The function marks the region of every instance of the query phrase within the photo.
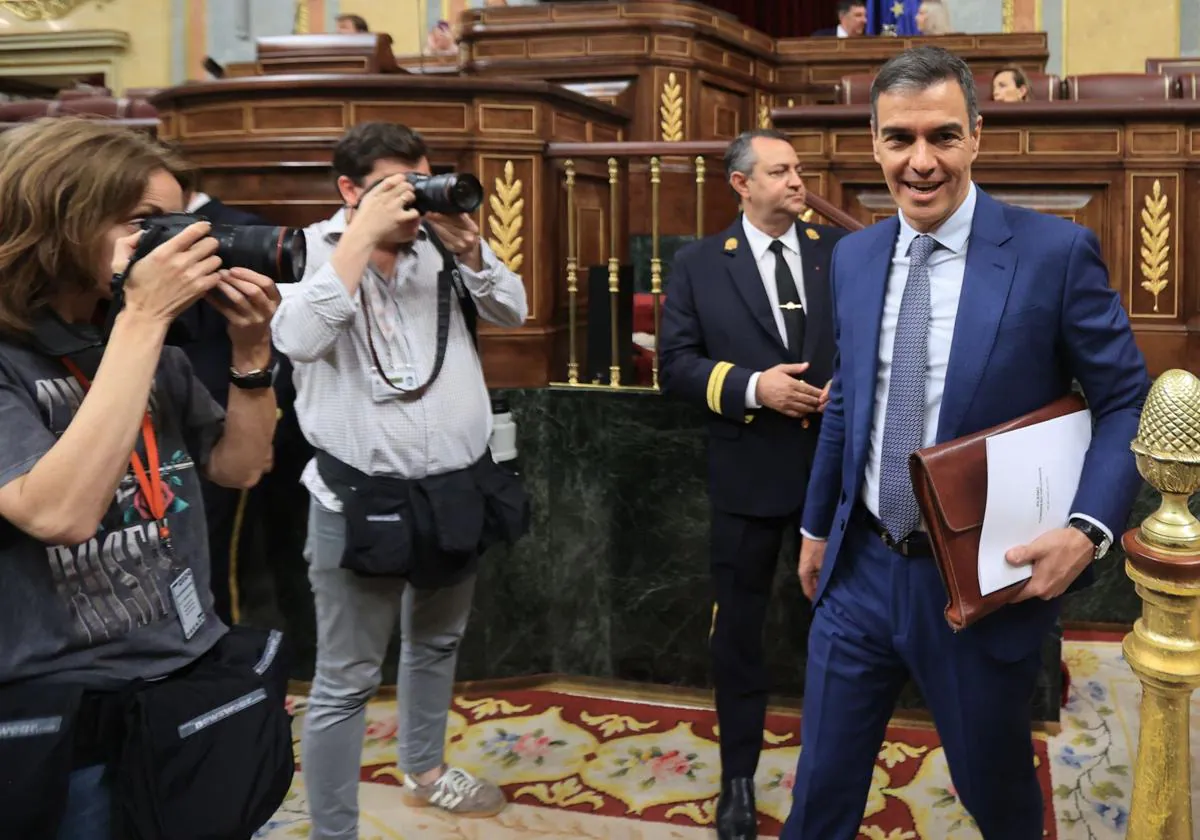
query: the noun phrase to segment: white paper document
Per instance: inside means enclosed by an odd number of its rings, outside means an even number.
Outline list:
[[[1004,558],[1009,549],[1030,542],[1048,531],[1065,526],[1079,484],[1085,456],[1091,440],[1092,428],[1090,412],[1083,410],[1024,428],[987,437],[987,498],[978,559],[978,570],[981,595],[986,595],[1032,577],[1032,566],[1013,567]]]

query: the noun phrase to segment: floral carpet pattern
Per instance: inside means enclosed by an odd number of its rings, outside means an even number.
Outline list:
[[[502,784],[513,805],[495,819],[456,819],[433,809],[410,809],[401,803],[397,788],[402,778],[395,766],[395,702],[381,699],[370,705],[361,779],[361,836],[370,840],[496,840],[588,838],[594,840],[710,840],[719,780],[718,734],[712,710],[654,700],[600,698],[564,683],[534,689],[463,694],[455,698],[448,729],[447,761]],[[1118,840],[1126,835],[1140,690],[1115,641],[1068,641],[1064,648],[1072,685],[1060,735],[1034,737],[1035,761],[1046,798],[1045,837],[1060,840]],[[924,726],[893,725],[879,754],[860,836],[866,840],[975,840],[980,834],[956,797],[935,731]],[[761,837],[777,836],[788,809],[799,744],[799,717],[787,714],[769,714],[757,782]],[[289,797],[274,819],[255,836],[269,840],[307,837],[310,830],[302,767]],[[295,698],[297,742],[302,728],[304,698]],[[1193,726],[1193,750],[1200,750],[1199,728]],[[1194,700],[1193,715],[1200,715],[1200,699]]]
[[[1137,746],[1141,686],[1124,660],[1119,641],[1069,641],[1064,646],[1064,655],[1071,672],[1072,685],[1069,700],[1062,712],[1063,733],[1050,740],[1051,775],[1058,836],[1064,840],[1120,840],[1126,836]],[[1191,755],[1200,754],[1200,696],[1192,695]],[[1200,807],[1200,787],[1193,777],[1193,813]]]

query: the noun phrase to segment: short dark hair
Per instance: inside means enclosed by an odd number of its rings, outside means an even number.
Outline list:
[[[856,7],[866,7],[866,0],[838,0],[836,9],[836,13],[839,18],[848,13]]]
[[[1020,66],[1015,64],[1010,64],[1002,67],[994,72],[992,76],[992,83],[999,76],[1004,73],[1012,73],[1014,78],[1014,84],[1018,87],[1025,87],[1028,89],[1029,85],[1028,78]]]
[[[790,138],[781,131],[771,128],[760,128],[743,132],[729,144],[724,155],[724,165],[727,178],[735,172],[740,172],[746,176],[750,175],[756,160],[753,150],[752,141],[757,138],[773,139],[791,143]]]
[[[360,186],[379,160],[393,159],[414,165],[427,156],[427,146],[420,134],[403,125],[385,122],[369,122],[354,126],[348,130],[335,147],[332,164],[337,176],[345,176]]]
[[[366,20],[361,16],[354,14],[340,14],[336,19],[338,22],[347,21],[351,23],[356,31],[362,33],[366,33],[370,31]]]
[[[871,120],[873,128],[877,128],[877,101],[880,94],[898,91],[919,92],[947,80],[956,80],[963,93],[967,107],[969,124],[968,131],[974,131],[978,119],[979,111],[973,73],[964,60],[943,48],[935,46],[922,46],[906,50],[885,63],[873,80],[870,92]]]

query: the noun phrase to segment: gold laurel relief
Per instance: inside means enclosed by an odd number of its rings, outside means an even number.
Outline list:
[[[83,4],[87,0],[11,0],[11,2],[0,2],[1,7],[23,20],[31,21],[56,20],[66,16]]]
[[[1005,33],[1010,33],[1014,31],[1015,27],[1015,0],[1002,0],[1002,31]]]
[[[760,102],[758,113],[758,126],[765,129],[771,127],[770,110],[769,106],[765,100]]]
[[[1170,225],[1171,215],[1168,209],[1168,198],[1162,191],[1161,183],[1157,178],[1153,183],[1151,194],[1144,197],[1144,207],[1141,212],[1141,260],[1140,269],[1144,278],[1140,286],[1154,296],[1154,312],[1159,311],[1159,295],[1168,286]]]
[[[310,27],[310,16],[309,3],[305,0],[295,0],[294,23],[293,34],[309,34],[311,30]]]
[[[523,186],[521,181],[514,176],[514,166],[512,160],[506,160],[503,169],[503,178],[497,177],[494,182],[495,193],[489,199],[490,211],[488,222],[491,235],[488,239],[489,246],[511,271],[518,272],[523,264],[524,256],[521,252],[523,241],[522,235],[524,202],[522,195]]]
[[[660,116],[661,120],[660,124],[662,140],[668,142],[678,142],[683,140],[683,104],[682,89],[675,73],[670,71],[661,94]]]

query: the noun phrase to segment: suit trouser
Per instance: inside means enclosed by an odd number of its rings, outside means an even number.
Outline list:
[[[715,607],[710,643],[718,720],[723,780],[754,776],[760,755],[770,681],[765,661],[764,626],[785,533],[798,533],[798,514],[769,518],[744,517],[713,508],[711,519],[711,571],[713,580]]]
[[[339,567],[345,544],[345,519],[313,501],[309,515],[309,576],[316,605],[318,642],[317,664],[304,723],[302,764],[310,806],[313,840],[352,840],[358,837],[358,787],[366,722],[366,704],[380,686],[382,664],[399,615],[402,640],[398,675],[398,767],[405,774],[420,774],[442,765],[459,645],[471,610],[475,577],[445,589],[418,590],[399,579],[364,578]]]
[[[816,608],[810,633],[802,728],[802,748],[793,793],[793,806],[780,840],[854,840],[858,835],[875,763],[893,707],[909,675],[916,681],[936,724],[958,797],[974,818],[985,840],[1034,840],[1043,836],[1043,801],[1034,766],[1030,716],[1041,655],[1040,644],[1006,662],[994,656],[977,626],[955,635],[942,615],[947,597],[932,558],[906,558],[886,548],[877,536],[851,521],[834,573]]]

